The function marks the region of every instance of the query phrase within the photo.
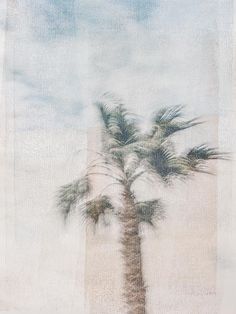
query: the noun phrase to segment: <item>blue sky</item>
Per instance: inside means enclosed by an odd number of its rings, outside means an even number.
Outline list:
[[[63,36],[75,36],[80,34],[79,25],[83,22],[98,27],[104,28],[104,26],[115,28],[118,24],[116,17],[120,18],[113,9],[124,9],[124,15],[130,16],[135,21],[141,23],[146,21],[157,7],[158,3],[154,0],[145,1],[135,0],[106,1],[108,5],[103,6],[105,2],[99,1],[86,1],[70,0],[66,1],[58,0],[40,0],[36,2],[31,0],[27,0],[22,2],[26,10],[30,10],[34,18],[32,29],[39,40],[50,40]],[[122,14],[120,23],[122,23]],[[110,13],[108,9],[112,9]]]
[[[139,1],[123,0],[70,0],[66,1],[44,0],[35,1],[29,0],[16,1],[16,6],[11,8],[9,24],[11,28],[7,37],[9,51],[15,50],[7,55],[8,81],[14,81],[16,105],[19,118],[18,126],[23,129],[39,127],[40,123],[34,126],[31,117],[43,112],[48,120],[48,126],[73,126],[78,115],[81,119],[81,125],[87,126],[90,104],[106,91],[117,94],[139,113],[143,113],[143,108],[150,112],[160,105],[187,104],[190,112],[197,106],[200,114],[217,112],[217,66],[217,46],[218,36],[217,29],[218,3],[210,0]]]

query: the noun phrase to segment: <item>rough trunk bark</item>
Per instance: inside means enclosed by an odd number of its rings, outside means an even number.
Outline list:
[[[135,208],[134,196],[128,187],[126,187],[123,193],[123,209],[120,216],[121,223],[122,227],[121,233],[122,254],[124,265],[124,293],[123,293],[127,307],[127,314],[146,314],[146,289],[143,278],[142,266],[141,245],[141,239],[139,233],[139,223]]]

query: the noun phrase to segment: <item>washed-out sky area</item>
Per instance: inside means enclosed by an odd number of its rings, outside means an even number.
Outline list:
[[[219,28],[223,28],[230,24],[230,18],[220,7],[218,1],[207,0],[201,1],[189,0],[167,1],[103,1],[86,0],[52,1],[47,0],[31,1],[21,1],[8,1],[5,41],[7,81],[14,90],[14,101],[16,105],[16,126],[23,130],[45,127],[63,127],[78,126],[78,116],[80,120],[79,126],[83,127],[87,120],[87,111],[90,104],[105,92],[112,92],[117,94],[140,113],[147,112],[162,104],[187,104],[191,108],[198,108],[199,114],[217,113],[218,101],[216,91],[218,87],[218,69],[217,64],[219,56],[218,46]]]
[[[86,297],[86,277],[84,268],[86,256],[85,237],[85,226],[76,220],[65,226],[55,207],[55,192],[57,187],[74,179],[87,164],[86,147],[91,148],[92,127],[97,126],[96,109],[93,103],[101,98],[104,93],[111,93],[122,99],[145,127],[151,114],[162,106],[184,104],[187,117],[200,116],[207,123],[188,134],[183,135],[184,141],[180,142],[181,147],[207,142],[220,146],[223,150],[230,151],[235,143],[234,113],[232,105],[232,54],[233,0],[81,0],[0,0],[0,29],[1,111],[1,142],[2,150],[0,164],[4,179],[0,186],[5,190],[0,197],[2,209],[0,224],[0,248],[4,252],[0,270],[0,312],[10,314],[99,313],[95,306],[89,309]],[[232,180],[233,167],[228,164],[220,167],[219,176],[191,182],[189,187],[179,185],[168,194],[168,190],[163,192],[174,208],[157,237],[152,236],[150,248],[163,253],[157,254],[158,266],[155,275],[161,279],[164,286],[166,278],[159,267],[164,263],[164,269],[169,275],[169,265],[173,272],[179,267],[178,273],[167,276],[174,287],[161,287],[152,290],[150,313],[156,314],[155,302],[162,302],[155,296],[162,294],[164,313],[189,314],[193,307],[197,313],[216,313],[235,314],[235,302],[229,291],[235,291],[236,253],[231,239],[235,239],[236,222],[228,214],[232,205],[232,188],[224,189]],[[181,246],[172,228],[177,228],[179,236],[190,241],[185,246],[191,248],[189,220],[199,219],[203,237],[213,232],[218,214],[221,223],[218,227],[218,268],[217,278],[219,293],[217,300],[209,287],[214,280],[213,257],[202,264],[203,277],[195,276],[198,269],[182,266],[189,253],[183,252],[183,256],[171,266],[171,258],[175,260]],[[98,240],[101,246],[105,243],[115,257],[117,253],[116,246],[108,242],[116,232],[111,228],[107,239],[105,231]],[[195,201],[187,215],[181,211],[182,200],[186,206],[191,197]],[[195,294],[188,296],[188,274],[198,286],[191,287]],[[109,296],[106,301],[109,306],[106,313],[116,313]],[[154,269],[156,255],[148,260],[149,270]],[[213,245],[205,243],[202,250],[214,251]],[[182,301],[187,297],[178,292],[186,288],[188,301],[185,305]],[[206,282],[206,295],[199,297],[199,292]],[[194,252],[199,248],[200,243],[196,236]],[[183,227],[177,217],[178,212],[185,222]],[[114,274],[112,261],[107,271]],[[109,289],[109,284],[101,280],[104,289]],[[106,274],[106,269],[98,264],[98,269]],[[151,282],[155,285],[155,278],[150,274]],[[165,245],[169,246],[171,251],[165,251]],[[207,188],[201,190],[202,181]],[[205,217],[212,223],[208,227]],[[186,276],[186,285],[181,275]],[[206,215],[204,205],[209,211]],[[96,267],[92,273],[96,276]],[[211,274],[208,281],[208,269]]]

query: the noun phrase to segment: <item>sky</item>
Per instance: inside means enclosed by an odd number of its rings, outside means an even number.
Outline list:
[[[3,294],[0,298],[0,310],[11,314],[46,313],[83,313],[85,300],[76,300],[84,293],[84,285],[73,278],[84,278],[85,241],[84,227],[78,228],[75,222],[65,231],[55,208],[54,194],[57,187],[76,178],[86,163],[86,153],[78,154],[78,149],[86,149],[89,144],[90,129],[98,124],[94,102],[102,98],[105,93],[111,93],[122,99],[130,110],[143,117],[141,121],[146,124],[151,114],[162,106],[184,104],[187,117],[200,116],[211,123],[183,138],[193,144],[210,141],[228,151],[235,145],[234,111],[232,104],[232,54],[233,0],[167,0],[147,1],[135,0],[11,0],[0,2],[0,37],[1,101],[6,106],[1,106],[1,168],[3,174],[1,200],[5,210],[1,215],[1,225],[2,235],[0,244],[5,253],[0,274],[3,278]],[[232,231],[236,225],[234,216],[230,216],[233,198],[231,189],[224,189],[224,185],[234,180],[231,176],[232,168],[228,165],[219,169],[218,190],[225,191],[218,195],[218,210],[221,223],[218,227],[220,234],[219,251],[221,263],[219,267],[220,281],[219,290],[231,291],[236,267],[236,259],[229,239],[236,239],[236,234]],[[233,314],[235,308],[229,291],[222,299],[222,314]],[[211,191],[215,183],[212,178],[205,182]],[[164,236],[160,246],[170,245],[171,241]],[[201,191],[202,201],[209,197]],[[199,205],[197,190],[194,203]],[[190,194],[195,185],[184,191]],[[195,188],[200,189],[201,185],[198,181]],[[176,197],[181,200],[178,189]],[[180,225],[174,219],[174,226]]]
[[[218,101],[215,91],[218,85],[217,67],[218,23],[219,9],[217,1],[189,1],[185,0],[173,1],[132,1],[80,1],[76,0],[62,1],[41,0],[36,2],[23,0],[10,3],[8,26],[9,30],[6,35],[7,48],[7,81],[15,91],[16,113],[19,117],[17,127],[24,129],[42,127],[60,127],[76,125],[80,116],[81,127],[88,118],[90,105],[106,92],[114,93],[140,114],[146,111],[150,111],[162,105],[186,104],[189,109],[197,106],[200,114],[215,114],[218,110]],[[44,121],[34,121],[37,116],[42,116]]]

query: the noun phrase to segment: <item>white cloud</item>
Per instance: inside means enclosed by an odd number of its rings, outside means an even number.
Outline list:
[[[22,84],[32,84],[24,94],[16,98],[16,106],[27,103],[36,108],[45,112],[45,106],[50,106],[63,117],[73,114],[82,114],[81,110],[86,107],[103,92],[110,91],[118,94],[140,113],[163,104],[168,105],[182,103],[187,104],[190,111],[197,107],[199,114],[213,114],[217,112],[217,30],[216,26],[217,12],[217,3],[210,1],[199,2],[192,1],[190,6],[187,0],[177,1],[161,1],[147,18],[143,21],[133,19],[132,9],[123,2],[111,1],[70,1],[67,6],[60,2],[56,4],[45,0],[35,3],[28,1],[19,2],[16,10],[18,18],[14,23],[16,27],[8,36],[9,49],[14,49],[14,55],[9,53],[8,64],[9,71],[15,71],[15,92],[20,88],[22,94]],[[64,24],[68,19],[71,11],[76,18],[73,25],[75,31],[69,34]],[[50,29],[56,27],[60,20],[60,36]],[[39,35],[39,31],[48,38]],[[23,21],[22,16],[26,17]]]

